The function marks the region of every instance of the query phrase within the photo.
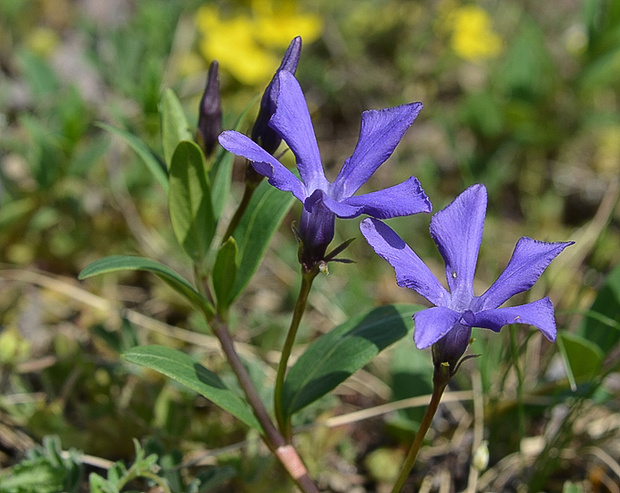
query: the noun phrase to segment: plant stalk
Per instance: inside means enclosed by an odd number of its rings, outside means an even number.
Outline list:
[[[246,174],[244,194],[233,216],[221,241],[222,244],[226,242],[230,236],[232,236],[243,215],[249,204],[250,200],[263,177],[254,172],[260,179],[256,178],[252,179],[248,176],[250,167],[254,171],[249,162],[246,162]]]
[[[414,465],[423,442],[438,408],[441,398],[450,378],[449,369],[447,366],[436,371],[433,380],[434,385],[431,400],[427,408],[409,451],[404,461],[397,479],[392,489],[392,493],[399,493],[404,485]]]
[[[226,324],[217,316],[210,320],[214,334],[218,339],[224,352],[255,415],[264,430],[263,438],[266,444],[274,453],[283,466],[302,492],[307,493],[319,493],[318,487],[313,482],[295,448],[285,440],[272,421],[255,387],[234,346],[234,343]]]
[[[291,322],[283,348],[277,371],[274,393],[274,406],[276,418],[279,428],[287,443],[290,443],[292,438],[290,417],[285,417],[282,405],[283,389],[287,367],[299,326],[306,307],[309,294],[314,280],[318,274],[319,270],[315,269],[309,272],[302,270],[302,279],[299,293],[294,310]]]

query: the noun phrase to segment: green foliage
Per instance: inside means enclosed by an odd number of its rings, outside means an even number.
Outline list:
[[[174,232],[178,242],[193,261],[200,264],[206,259],[215,231],[216,221],[211,200],[211,196],[204,156],[199,146],[193,142],[182,141],[177,146],[171,159],[170,172],[169,206],[170,218]]]
[[[245,288],[259,266],[272,238],[295,199],[291,194],[281,192],[264,181],[255,191],[245,212],[234,232],[233,236],[238,246],[238,267],[235,284],[229,302],[233,301]]]
[[[587,339],[571,333],[561,333],[558,337],[558,343],[560,351],[564,359],[568,374],[569,379],[573,388],[576,389],[577,382],[590,381],[599,374],[603,360],[604,353],[596,344]]]
[[[165,265],[150,259],[134,256],[112,256],[97,260],[83,269],[79,276],[80,280],[106,273],[128,270],[136,270],[152,272],[204,313],[210,314],[214,311],[212,305],[185,279],[177,273]]]
[[[43,439],[43,446],[29,452],[28,457],[8,470],[0,472],[0,493],[54,493],[62,491],[68,493],[75,493],[79,491],[82,474],[82,467],[80,461],[80,454],[74,450],[70,450],[64,458],[58,437],[48,436]]]
[[[620,263],[607,276],[604,283],[590,309],[579,328],[578,333],[582,338],[599,349],[600,354],[607,354],[615,348],[620,341]]]
[[[193,137],[190,131],[190,127],[185,116],[182,106],[175,94],[172,90],[166,88],[160,104],[162,144],[165,162],[169,171],[172,165],[173,155],[182,141],[191,141]]]
[[[326,394],[368,363],[380,352],[409,333],[413,325],[410,317],[419,307],[412,305],[389,305],[376,308],[365,314],[353,318],[330,331],[313,342],[292,367],[286,377],[283,393],[283,408],[285,415],[290,416]]]
[[[215,294],[217,299],[219,308],[225,310],[229,307],[232,291],[235,285],[237,270],[237,259],[238,249],[237,244],[234,238],[230,237],[220,248],[218,252],[213,270],[213,282]]]
[[[147,145],[134,135],[124,130],[119,129],[103,123],[98,123],[98,126],[120,137],[133,149],[150,171],[157,182],[161,185],[164,190],[168,191],[169,186],[168,177],[164,163],[160,159]]]
[[[137,478],[145,478],[157,483],[161,490],[166,493],[170,493],[170,490],[164,480],[157,475],[159,468],[157,464],[158,457],[154,454],[146,456],[145,452],[137,440],[134,440],[134,445],[136,450],[136,454],[134,462],[129,469],[121,462],[114,463],[107,472],[107,479],[96,473],[91,473],[89,476],[90,493],[120,493],[125,490],[123,488]]]
[[[262,428],[244,401],[232,391],[228,389],[218,376],[210,371],[183,352],[168,347],[158,346],[142,346],[129,350],[123,354],[124,359],[130,362],[153,369],[161,373],[204,396],[243,422],[250,427],[260,430]]]

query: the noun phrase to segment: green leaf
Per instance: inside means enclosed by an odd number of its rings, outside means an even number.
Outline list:
[[[381,351],[411,332],[413,325],[411,318],[414,312],[418,311],[421,307],[414,305],[387,305],[376,308],[365,314],[353,318],[314,341],[306,350],[286,375],[283,391],[283,408],[285,416],[290,416],[329,392],[368,363]]]
[[[210,180],[212,184],[211,191],[213,208],[215,217],[219,218],[226,204],[230,190],[233,166],[235,156],[231,153],[224,150],[223,148],[219,147],[216,152],[215,156],[215,160],[209,172]]]
[[[142,160],[159,184],[167,191],[169,187],[168,178],[165,165],[157,155],[140,139],[127,131],[119,129],[100,122],[96,125],[122,138],[136,153]]]
[[[585,318],[579,327],[577,333],[585,339],[595,344],[606,354],[620,342],[620,264],[618,264],[608,275],[604,283]]]
[[[209,177],[212,184],[212,200],[215,218],[219,218],[224,207],[229,194],[232,177],[233,164],[235,156],[218,145],[215,155],[214,161],[209,171]],[[248,114],[256,105],[259,99],[260,95],[256,95],[244,109],[235,122],[232,130],[241,131]]]
[[[182,295],[195,306],[206,314],[214,314],[214,308],[187,280],[170,268],[154,260],[136,256],[131,256],[119,255],[106,257],[93,262],[82,270],[79,275],[79,279],[85,279],[94,276],[107,273],[126,270],[132,270],[147,271],[153,273],[176,291]]]
[[[235,281],[237,273],[237,265],[236,263],[238,251],[236,241],[231,237],[220,247],[216,259],[213,270],[212,277],[214,289],[218,303],[218,308],[222,309],[226,309],[229,305],[230,296],[235,285]]]
[[[63,490],[65,477],[65,471],[60,467],[55,467],[41,457],[38,461],[25,461],[14,466],[10,474],[0,474],[0,493],[16,493],[29,492],[52,493]]]
[[[181,384],[197,392],[237,418],[247,425],[260,431],[262,428],[246,403],[236,394],[226,387],[219,377],[195,361],[188,355],[180,351],[166,347],[153,345],[134,348],[123,354],[124,359],[130,362],[156,370]]]
[[[216,228],[216,223],[211,202],[210,189],[206,174],[204,156],[197,144],[187,141],[182,141],[173,153],[170,171],[169,209],[172,226],[177,240],[187,254],[196,262],[201,263],[206,256]]]
[[[160,103],[160,109],[162,130],[162,144],[164,155],[164,159],[168,169],[170,169],[173,156],[178,144],[183,141],[192,141],[193,137],[183,109],[175,93],[170,89],[166,89]]]
[[[568,375],[568,378],[572,388],[576,389],[577,383],[590,380],[596,376],[601,367],[604,355],[600,348],[594,343],[575,334],[563,332],[558,333],[558,346],[561,354],[564,360]]]
[[[295,199],[292,194],[283,192],[271,186],[266,182],[262,182],[255,191],[245,212],[233,234],[239,250],[238,257],[238,267],[236,282],[230,298],[231,303],[245,288],[258,267],[269,245],[271,239],[287,213]]]

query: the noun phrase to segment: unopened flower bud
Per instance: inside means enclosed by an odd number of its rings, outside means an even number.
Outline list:
[[[199,129],[199,141],[207,157],[213,153],[218,142],[217,138],[222,130],[222,114],[220,98],[218,71],[218,61],[213,61],[210,65],[205,89],[200,103],[198,129]]]
[[[259,112],[252,130],[251,139],[272,155],[276,151],[282,139],[269,125],[269,122],[276,110],[276,101],[279,90],[279,72],[286,71],[295,74],[301,51],[302,42],[301,37],[297,36],[291,42],[284,56],[280,65],[271,81],[267,87],[262,97]]]
[[[477,469],[479,472],[483,472],[487,468],[489,461],[489,452],[487,440],[483,440],[479,447],[475,450],[473,455],[472,462],[473,467]]]

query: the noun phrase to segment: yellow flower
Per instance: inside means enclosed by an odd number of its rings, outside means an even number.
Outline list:
[[[462,58],[471,61],[494,58],[500,55],[503,49],[503,43],[500,37],[492,28],[492,20],[486,11],[477,5],[465,5],[446,10],[441,21],[443,29],[451,33],[451,46],[455,53]]]
[[[40,27],[33,30],[29,33],[26,39],[26,45],[35,53],[40,56],[45,57],[52,54],[60,44],[60,38],[58,33],[52,29]]]
[[[322,26],[321,19],[311,14],[298,14],[294,0],[254,0],[251,5],[251,14],[239,14],[229,19],[220,17],[217,7],[210,5],[205,5],[198,10],[196,17],[196,24],[202,35],[199,45],[199,49],[204,58],[209,61],[217,59],[221,69],[228,72],[241,82],[248,85],[257,85],[266,83],[273,74],[279,63],[283,51],[294,37],[299,35],[308,43],[320,37]]]

